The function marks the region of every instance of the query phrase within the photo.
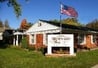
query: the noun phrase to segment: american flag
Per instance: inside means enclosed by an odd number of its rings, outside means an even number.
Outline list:
[[[74,8],[66,5],[61,4],[61,7],[60,11],[61,9],[61,14],[65,14],[72,17],[78,17],[78,14]]]

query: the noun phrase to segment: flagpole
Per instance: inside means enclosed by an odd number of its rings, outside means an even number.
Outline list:
[[[60,34],[62,34],[62,26],[61,17],[62,15],[60,13]]]
[[[61,8],[61,1],[60,3],[60,34],[62,34],[62,25],[61,18],[62,20]]]
[[[68,16],[73,17],[77,17],[78,15],[78,14],[74,8],[63,4],[60,2],[60,34],[62,34],[62,22],[61,18],[62,14],[66,14]]]

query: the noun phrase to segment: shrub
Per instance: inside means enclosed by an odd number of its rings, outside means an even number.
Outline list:
[[[33,45],[29,45],[28,47],[29,51],[34,51],[35,50],[35,46]]]
[[[22,41],[21,42],[21,46],[22,48],[26,48],[27,50],[28,46],[28,45],[26,37],[23,37]]]

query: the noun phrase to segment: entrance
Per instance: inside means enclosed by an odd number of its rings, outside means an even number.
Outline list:
[[[36,37],[36,45],[38,46],[42,46],[43,44],[43,34],[37,34]]]

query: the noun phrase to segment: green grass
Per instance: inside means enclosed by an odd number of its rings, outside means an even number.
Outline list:
[[[75,57],[63,57],[55,58],[51,57],[50,59],[50,57],[46,57],[40,52],[28,51],[18,48],[8,48],[4,49],[0,49],[0,68],[90,68],[94,65],[98,64],[98,50],[89,51],[87,52],[81,52],[77,53],[77,56]]]

